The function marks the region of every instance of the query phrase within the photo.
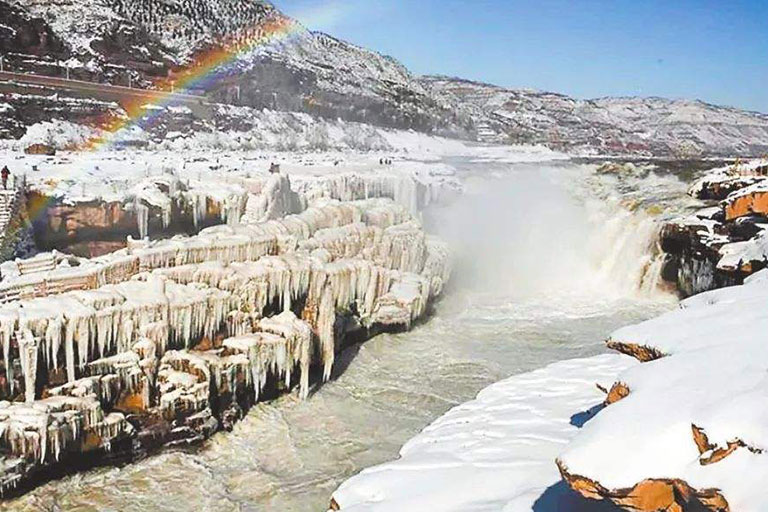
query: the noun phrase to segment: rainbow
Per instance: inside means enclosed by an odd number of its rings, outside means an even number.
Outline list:
[[[163,108],[177,103],[180,94],[186,94],[193,89],[206,89],[220,78],[239,57],[260,47],[279,42],[302,30],[302,26],[292,19],[282,16],[278,16],[247,30],[240,31],[252,36],[232,38],[207,51],[195,56],[194,60],[172,79],[159,80],[153,83],[153,88],[141,90],[144,95],[123,105],[128,115],[119,119],[113,119],[103,127],[103,133],[90,139],[82,145],[82,149],[92,151],[108,148],[118,141],[116,135],[120,130],[141,124],[149,123]],[[146,104],[155,105],[157,109],[145,109]]]

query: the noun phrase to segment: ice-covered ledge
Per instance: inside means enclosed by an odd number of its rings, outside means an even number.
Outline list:
[[[0,401],[0,447],[7,456],[0,458],[0,491],[30,486],[47,470],[77,460],[101,460],[108,453],[129,458],[160,446],[194,442],[232,425],[253,402],[296,387],[301,397],[310,393],[310,367],[319,366],[324,380],[330,376],[336,352],[344,346],[346,332],[367,337],[382,329],[408,329],[440,294],[450,274],[450,255],[446,244],[426,235],[412,209],[423,205],[431,190],[381,175],[371,179],[352,176],[315,181],[298,196],[286,176],[271,176],[264,185],[241,181],[249,197],[241,223],[205,228],[198,235],[153,241],[129,240],[127,248],[89,261],[56,254],[13,263],[19,272],[6,278],[0,289],[0,345],[3,351],[0,385]],[[324,198],[340,193],[347,202]]]

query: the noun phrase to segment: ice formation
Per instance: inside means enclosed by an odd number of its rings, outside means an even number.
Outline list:
[[[318,364],[327,380],[341,342],[337,323],[353,316],[361,329],[379,326],[410,326],[441,291],[450,273],[449,251],[444,243],[426,236],[410,209],[413,196],[399,202],[365,197],[391,194],[387,187],[339,197],[345,201],[295,194],[287,177],[277,176],[261,186],[245,183],[236,186],[249,190],[249,206],[238,199],[227,216],[246,210],[242,220],[203,229],[195,236],[177,236],[164,240],[129,240],[127,248],[99,258],[77,260],[74,267],[64,254],[43,255],[44,266],[17,261],[16,268],[35,268],[7,279],[0,287],[0,339],[4,369],[3,395],[11,399],[22,393],[26,404],[14,403],[8,406],[7,424],[0,445],[35,467],[85,449],[109,449],[114,442],[137,435],[122,413],[137,414],[147,426],[169,421],[170,433],[157,436],[173,441],[196,436],[213,423],[228,425],[242,407],[257,402],[268,384],[284,390],[297,385],[301,398],[309,394],[310,365]],[[167,223],[185,186],[171,175],[139,183],[133,191],[136,208],[158,208]]]

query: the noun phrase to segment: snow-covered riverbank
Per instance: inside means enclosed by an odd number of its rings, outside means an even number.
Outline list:
[[[476,399],[456,407],[430,425],[402,447],[399,460],[364,470],[340,486],[333,496],[333,509],[351,512],[438,510],[442,512],[510,511],[535,510],[539,511],[576,510],[587,502],[562,484],[554,460],[564,447],[597,412],[605,396],[595,385],[609,386],[620,372],[639,364],[631,358],[619,355],[601,355],[596,357],[558,362],[538,370],[509,378],[490,386],[479,393]]]
[[[404,445],[397,461],[366,469],[340,486],[333,495],[332,508],[343,510],[535,510],[613,510],[620,508],[642,511],[670,510],[759,511],[765,507],[766,495],[762,483],[768,478],[766,396],[768,367],[764,335],[768,318],[764,305],[768,297],[768,270],[748,276],[744,285],[702,293],[682,301],[677,309],[641,323],[620,328],[608,337],[607,346],[624,354],[566,361],[494,384],[481,392],[475,400],[454,408]],[[750,164],[742,174],[729,169],[701,179],[692,191],[693,196],[735,181],[763,185],[765,176],[752,170],[763,164]],[[752,218],[739,225],[757,224],[758,234],[763,232],[760,188],[755,186],[747,191],[752,194]],[[710,208],[710,215],[731,207],[743,194],[722,192],[726,198],[719,207]],[[760,241],[731,243],[738,248]],[[734,254],[724,246],[721,255]]]
[[[257,404],[231,434],[215,435],[200,451],[168,453],[136,463],[122,470],[101,469],[47,484],[8,504],[15,507],[34,502],[66,507],[95,502],[98,509],[120,505],[135,511],[152,502],[152,488],[175,497],[168,502],[194,502],[213,510],[231,510],[246,502],[267,509],[307,511],[325,507],[334,488],[361,469],[394,458],[401,444],[449,408],[471,398],[483,387],[506,376],[529,371],[563,359],[592,356],[605,351],[599,342],[604,333],[669,308],[669,296],[640,291],[638,280],[645,272],[654,235],[652,218],[641,208],[635,208],[635,216],[612,184],[613,177],[594,189],[594,167],[563,164],[509,164],[521,158],[518,154],[480,148],[474,158],[451,157],[438,162],[412,162],[415,168],[462,180],[467,191],[455,208],[438,208],[425,214],[424,225],[453,244],[459,258],[455,284],[429,321],[408,334],[382,335],[338,357],[332,379],[304,402],[292,394],[267,403]],[[537,280],[530,277],[558,262],[557,254],[567,255],[556,275],[579,277],[571,282],[562,279]],[[596,241],[603,247],[622,247],[609,258],[590,247]],[[536,229],[526,229],[524,219],[536,211]],[[601,192],[590,200],[589,190]]]

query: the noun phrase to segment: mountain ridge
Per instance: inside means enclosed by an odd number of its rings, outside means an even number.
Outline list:
[[[12,10],[14,27],[0,26],[0,51],[7,55],[6,64],[21,70],[116,84],[146,87],[182,72],[200,55],[222,44],[240,45],[264,37],[266,28],[276,20],[292,24],[289,36],[269,45],[255,47],[234,57],[222,79],[210,84],[202,91],[211,101],[278,110],[303,112],[317,116],[486,142],[541,144],[574,154],[633,154],[683,157],[706,156],[750,156],[768,152],[768,115],[694,100],[633,97],[607,97],[582,100],[560,93],[527,89],[511,89],[485,82],[441,75],[416,76],[394,57],[371,50],[320,31],[312,31],[282,13],[272,3],[260,0],[92,0],[84,5],[68,0],[0,0],[0,10]]]

